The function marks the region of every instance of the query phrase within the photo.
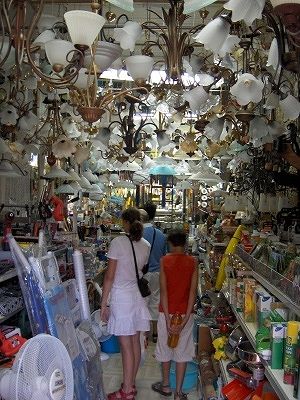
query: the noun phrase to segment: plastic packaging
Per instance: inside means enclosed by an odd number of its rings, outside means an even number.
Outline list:
[[[283,367],[284,371],[283,379],[284,383],[294,385],[294,378],[296,363],[296,348],[298,336],[299,326],[299,321],[289,321],[287,325],[286,338],[286,342],[284,358],[284,363]]]
[[[90,308],[87,290],[86,280],[84,268],[83,259],[82,253],[78,250],[74,250],[73,256],[75,275],[76,281],[79,293],[80,305],[82,319],[91,321],[91,317]]]
[[[179,339],[179,334],[169,334],[167,343],[170,348],[174,348],[177,346]],[[177,312],[171,316],[171,327],[174,326],[180,325],[182,322],[182,317],[180,313],[178,312]]]

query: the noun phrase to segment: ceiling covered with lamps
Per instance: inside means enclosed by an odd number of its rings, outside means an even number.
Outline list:
[[[51,169],[58,165],[66,170],[82,168],[91,170],[97,175],[114,170],[130,170],[129,163],[135,163],[135,168],[147,171],[160,156],[168,156],[194,168],[200,158],[209,168],[217,166],[221,159],[227,159],[233,175],[232,186],[236,191],[244,191],[255,184],[255,191],[271,190],[274,175],[266,177],[270,171],[274,172],[287,161],[298,168],[297,139],[300,108],[299,97],[299,8],[297,1],[274,0],[184,1],[119,1],[124,10],[115,6],[118,1],[38,1],[10,2],[3,0],[1,11],[3,27],[1,52],[0,120],[1,126],[0,151],[2,160],[25,165],[32,153],[45,157]],[[247,178],[241,180],[240,175],[246,164],[252,165],[255,158],[257,169],[249,168]],[[262,179],[253,179],[262,166],[266,172]]]

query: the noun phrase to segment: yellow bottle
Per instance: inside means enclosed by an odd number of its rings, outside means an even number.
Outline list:
[[[167,343],[170,348],[174,348],[177,346],[179,339],[179,334],[169,334]],[[174,326],[181,325],[182,321],[182,317],[180,313],[178,312],[176,312],[176,313],[172,315],[171,322],[171,327]]]

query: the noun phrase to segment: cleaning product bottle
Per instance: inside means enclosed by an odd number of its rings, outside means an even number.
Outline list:
[[[299,383],[300,377],[300,332],[298,332],[298,337],[296,351],[296,362],[294,380],[294,387],[293,394],[294,398],[299,399],[300,397],[300,381]]]
[[[289,321],[287,325],[286,336],[286,342],[284,358],[284,363],[283,367],[284,371],[283,380],[284,383],[294,385],[294,378],[296,362],[296,349],[298,336],[299,326],[299,321]]]
[[[179,334],[169,334],[167,343],[170,348],[174,348],[177,346],[179,339]],[[171,327],[180,325],[182,322],[182,317],[180,313],[178,312],[177,312],[171,316]]]

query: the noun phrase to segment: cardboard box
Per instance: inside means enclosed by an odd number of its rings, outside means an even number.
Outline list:
[[[210,331],[210,327],[206,325],[199,325],[198,332],[198,358],[201,353],[206,352],[210,354],[214,353],[214,348],[212,344],[212,340]]]

